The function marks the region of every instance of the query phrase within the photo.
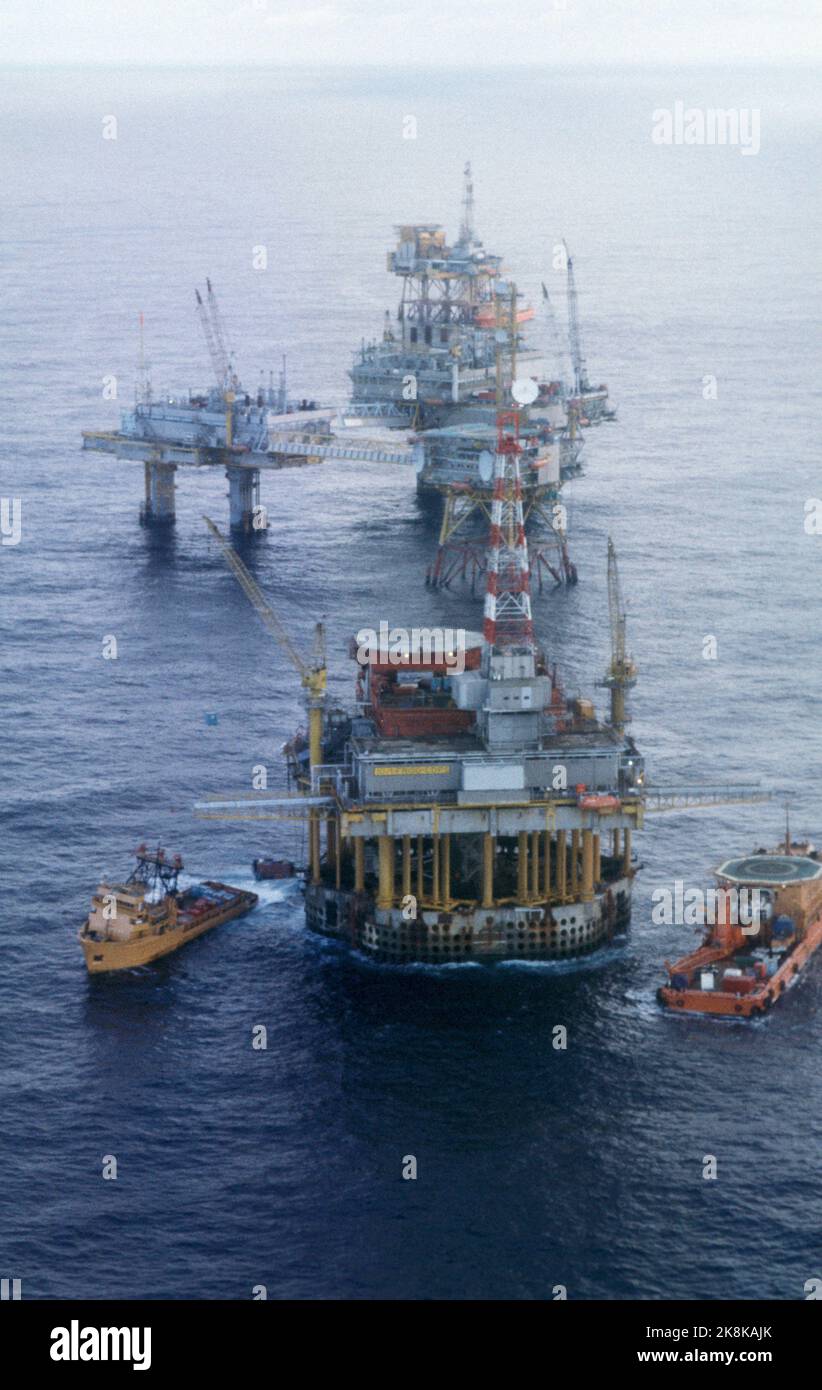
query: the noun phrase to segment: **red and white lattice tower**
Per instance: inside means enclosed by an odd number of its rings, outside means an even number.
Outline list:
[[[519,411],[502,411],[497,416],[498,437],[494,468],[493,495],[487,555],[487,583],[484,616],[483,635],[488,649],[534,647],[534,640],[530,596],[530,573],[528,549],[525,533],[519,460]]]

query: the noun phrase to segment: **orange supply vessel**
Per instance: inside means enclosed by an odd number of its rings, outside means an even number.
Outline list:
[[[672,965],[665,963],[669,982],[658,990],[658,1001],[673,1012],[740,1018],[760,1017],[797,981],[822,941],[822,863],[814,852],[800,853],[787,841],[784,849],[775,852],[759,851],[747,857],[726,861],[714,872],[717,881],[715,921],[707,929],[701,946]]]

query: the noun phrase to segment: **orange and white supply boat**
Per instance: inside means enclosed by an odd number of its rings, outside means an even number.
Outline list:
[[[684,1013],[750,1018],[762,1014],[795,983],[822,941],[822,864],[816,858],[784,852],[763,852],[724,862],[714,874],[718,883],[716,921],[708,930],[700,948],[671,965],[666,964],[669,982],[658,991],[659,1001],[669,1009]]]
[[[256,894],[213,881],[205,881],[180,890],[177,885],[178,876],[183,867],[180,857],[167,858],[163,850],[150,851],[143,844],[136,850],[137,866],[125,883],[101,883],[92,900],[92,910],[79,935],[89,973],[101,973],[135,968],[168,954],[215,927],[246,913],[259,902]]]

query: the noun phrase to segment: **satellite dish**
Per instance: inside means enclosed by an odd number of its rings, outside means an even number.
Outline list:
[[[523,406],[530,404],[536,399],[539,393],[539,387],[537,382],[532,378],[518,378],[513,382],[511,390],[514,401]]]
[[[478,468],[480,479],[486,483],[490,482],[493,476],[494,464],[494,456],[489,450],[482,450],[478,457]]]

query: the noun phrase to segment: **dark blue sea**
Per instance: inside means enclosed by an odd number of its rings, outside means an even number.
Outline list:
[[[654,1000],[663,961],[692,945],[691,929],[651,924],[651,893],[678,878],[699,887],[722,858],[780,838],[787,795],[795,832],[822,838],[820,601],[822,537],[805,533],[805,502],[821,494],[818,400],[820,99],[818,73],[711,69],[660,72],[285,73],[271,70],[7,70],[0,86],[2,237],[2,486],[23,507],[20,544],[2,546],[4,708],[2,826],[2,1275],[22,1279],[24,1298],[246,1298],[262,1283],[270,1298],[547,1299],[562,1284],[572,1299],[797,1299],[822,1269],[822,963],[762,1026],[730,1026],[662,1017]],[[247,382],[287,354],[292,391],[340,404],[353,351],[397,298],[384,260],[400,221],[459,222],[462,163],[473,161],[478,231],[532,297],[545,278],[561,298],[551,250],[564,235],[575,251],[590,375],[608,381],[620,421],[588,433],[584,475],[565,490],[579,586],[537,600],[538,632],[572,690],[591,694],[608,658],[605,540],[615,537],[629,609],[629,642],[641,670],[631,725],[656,785],[762,779],[774,802],[646,817],[630,938],[594,966],[373,968],[305,932],[299,894],[269,884],[258,909],[156,966],[113,981],[87,979],[76,935],[101,874],[124,871],[144,837],[182,853],[190,873],[252,887],[251,859],[260,852],[301,855],[299,832],[284,826],[198,821],[192,805],[202,794],[249,788],[256,763],[277,783],[280,745],[302,718],[298,683],[208,539],[201,513],[227,520],[224,477],[180,471],[175,534],[164,539],[138,527],[142,468],[80,451],[82,428],[113,428],[133,397],[141,311],[155,390],[203,385],[210,370],[195,314],[193,286],[213,277]],[[245,557],[297,642],[308,643],[315,618],[327,620],[333,698],[354,695],[347,639],[364,622],[478,624],[480,596],[424,589],[435,537],[404,467],[341,463],[264,478],[272,529]],[[761,109],[761,152],[652,144],[652,112],[674,104]],[[102,1180],[104,1155],[117,1157],[118,1180]],[[417,1181],[401,1179],[404,1156],[417,1157]],[[267,1051],[250,1046],[256,1024],[268,1028]],[[568,1028],[567,1051],[552,1048],[555,1024]],[[717,1180],[702,1179],[705,1155],[717,1158]],[[101,138],[106,116],[117,116],[117,140]],[[103,660],[103,638],[114,635],[119,656]]]

